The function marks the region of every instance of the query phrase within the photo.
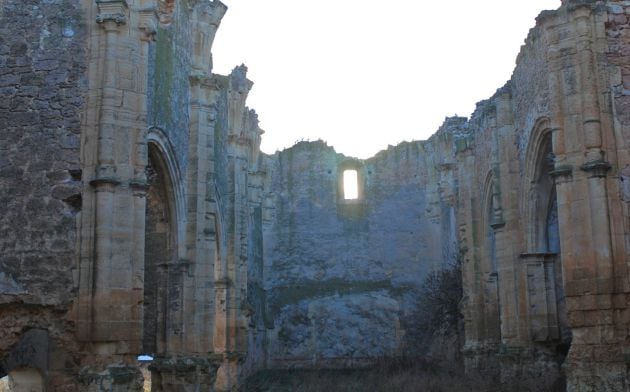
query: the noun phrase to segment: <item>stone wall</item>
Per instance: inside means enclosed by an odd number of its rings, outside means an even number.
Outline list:
[[[427,141],[402,143],[364,161],[340,155],[323,142],[303,142],[270,156],[260,154],[261,131],[256,113],[245,105],[252,84],[243,65],[226,76],[212,74],[211,45],[226,8],[220,1],[176,0],[50,0],[45,2],[2,0],[0,4],[0,206],[0,373],[17,382],[40,382],[52,390],[140,390],[148,366],[154,390],[200,389],[231,390],[249,373],[264,367],[323,366],[358,366],[385,356],[426,354],[418,339],[423,323],[421,290],[427,274],[460,262],[462,267],[466,368],[483,371],[501,381],[530,378],[550,387],[566,373],[568,391],[619,391],[627,389],[630,234],[630,47],[628,40],[630,5],[627,1],[566,0],[558,10],[542,12],[521,50],[512,78],[490,98],[479,103],[470,119],[452,117]],[[358,172],[358,199],[345,200],[341,176],[347,168]],[[149,365],[138,363],[139,353],[155,357]]]
[[[138,354],[149,354],[155,358],[149,366],[155,390],[168,390],[188,385],[203,389],[229,390],[247,372],[260,365],[264,356],[249,347],[263,347],[256,326],[262,314],[255,294],[261,278],[261,226],[259,153],[260,133],[256,114],[244,106],[251,84],[246,78],[246,67],[239,67],[229,76],[212,75],[211,45],[226,7],[218,1],[63,1],[38,2],[0,1],[0,86],[2,93],[0,100],[0,178],[2,206],[2,250],[0,258],[0,371],[18,381],[22,367],[41,375],[45,387],[75,390],[138,390],[143,385]]]
[[[171,22],[167,25],[161,24],[157,26],[154,39],[149,46],[147,105],[147,122],[150,126],[158,128],[164,131],[173,147],[182,175],[182,179],[185,178],[188,161],[189,134],[188,130],[189,118],[189,110],[184,110],[190,106],[190,95],[188,78],[191,71],[192,29],[184,27],[192,25],[191,16],[189,12],[178,12],[171,18]]]
[[[468,125],[465,148],[458,152],[460,245],[464,246],[464,271],[467,366],[489,369],[505,380],[528,377],[551,383],[561,373],[558,364],[564,361],[568,390],[623,390],[628,381],[623,358],[626,303],[613,298],[626,298],[628,274],[624,262],[628,248],[625,242],[627,211],[620,199],[619,176],[626,164],[625,138],[621,133],[625,119],[623,83],[623,31],[618,24],[628,21],[625,2],[567,1],[558,11],[542,12],[522,49],[511,81],[492,98],[477,108]]]
[[[427,142],[405,143],[382,152],[372,159],[361,161],[338,154],[323,142],[302,142],[267,159],[268,179],[266,188],[264,237],[265,285],[267,296],[269,335],[269,359],[271,366],[356,365],[382,357],[414,352],[418,349],[412,337],[421,324],[417,313],[419,290],[428,272],[456,263],[457,255],[453,190],[452,155],[442,149],[452,136],[446,128]],[[344,200],[341,180],[344,169],[354,169],[359,173],[359,199]]]
[[[81,173],[79,161],[80,115],[86,91],[86,30],[76,2],[3,2],[0,16],[2,37],[0,41],[1,89],[0,107],[1,149],[0,195],[3,208],[1,231],[1,282],[3,301],[13,301],[17,297],[26,302],[41,305],[67,305],[75,287],[73,277],[76,234],[76,214],[81,208],[80,185]]]
[[[564,361],[570,390],[622,390],[627,382],[624,361],[625,345],[628,236],[627,157],[627,43],[628,3],[620,1],[566,1],[559,10],[542,12],[522,48],[511,80],[490,99],[480,102],[470,119],[452,118],[427,142],[404,143],[363,162],[339,155],[321,142],[302,143],[268,158],[269,171],[265,207],[265,288],[267,295],[270,363],[279,366],[355,363],[360,359],[400,352],[408,332],[404,318],[415,304],[397,290],[417,288],[427,271],[461,255],[464,289],[463,308],[466,333],[465,357],[468,369],[479,369],[507,382],[516,378],[530,378],[550,387],[561,380]],[[352,204],[342,201],[339,177],[344,167],[360,169],[360,200]]]
[[[59,387],[70,383],[66,373],[78,373],[76,357],[68,354],[77,348],[69,331],[68,313],[77,290],[76,246],[77,242],[77,216],[81,209],[80,116],[84,106],[87,89],[87,31],[79,1],[61,0],[57,1],[0,1],[0,203],[1,207],[0,220],[0,353],[12,353],[13,362],[0,364],[0,373],[9,372],[15,365],[41,369],[41,361],[20,354],[19,344],[26,347],[24,332],[39,328],[50,332],[38,341],[63,361],[51,363],[49,376]]]

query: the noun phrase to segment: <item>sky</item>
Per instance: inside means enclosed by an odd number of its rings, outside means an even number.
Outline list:
[[[246,103],[258,113],[261,127],[265,131],[260,149],[270,154],[304,140],[323,140],[345,155],[366,159],[381,150],[405,140],[424,140],[431,136],[448,116],[458,115],[469,117],[478,101],[488,98],[510,78],[518,52],[541,10],[559,8],[560,0],[454,0],[448,1],[394,0],[221,0],[229,7],[216,36],[213,48],[214,73],[229,74],[236,65],[245,64],[248,68],[248,78],[255,83]]]

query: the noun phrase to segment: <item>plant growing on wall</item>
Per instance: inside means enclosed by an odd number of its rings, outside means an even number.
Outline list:
[[[460,310],[460,304],[463,295],[461,273],[461,264],[457,262],[443,269],[434,271],[428,274],[420,287],[416,292],[416,310],[411,316],[405,327],[406,331],[406,339],[405,350],[407,355],[414,356],[430,356],[438,359],[443,358],[459,359],[460,347],[463,341],[463,316]]]

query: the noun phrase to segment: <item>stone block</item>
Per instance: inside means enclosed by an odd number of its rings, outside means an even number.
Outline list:
[[[613,308],[618,309],[624,309],[624,310],[628,308],[628,294],[622,293],[624,294],[613,294],[612,297],[612,304]]]

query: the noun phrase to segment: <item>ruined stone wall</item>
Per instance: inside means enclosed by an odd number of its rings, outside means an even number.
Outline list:
[[[28,329],[37,328],[49,331],[38,343],[45,343],[56,356],[67,360],[50,364],[50,375],[59,386],[66,383],[64,371],[77,372],[76,359],[68,356],[67,351],[75,350],[76,346],[68,332],[70,325],[66,318],[77,290],[76,244],[77,238],[77,215],[81,209],[80,118],[87,92],[86,71],[86,29],[79,1],[7,1],[0,2],[0,203],[1,207],[0,220],[0,353],[9,353]],[[41,368],[45,365],[39,360],[14,354],[2,373],[16,366]]]
[[[3,2],[0,14],[2,37],[0,42],[1,88],[0,118],[2,158],[0,184],[3,209],[1,231],[2,269],[1,288],[4,301],[11,302],[18,299],[31,303],[56,305],[67,304],[71,297],[75,284],[73,277],[76,231],[76,215],[81,206],[79,191],[80,172],[79,157],[80,122],[79,117],[86,92],[85,28],[76,2],[46,2]],[[52,277],[55,286],[49,285]]]
[[[622,364],[626,324],[624,317],[626,306],[625,299],[628,277],[625,262],[627,251],[627,208],[622,201],[627,138],[622,134],[626,120],[624,101],[624,25],[627,21],[627,4],[620,2],[568,1],[558,11],[542,12],[522,49],[511,81],[488,101],[480,104],[467,126],[458,158],[460,243],[464,248],[464,273],[467,365],[471,367],[492,368],[506,381],[518,376],[551,383],[559,374],[557,363],[565,362],[568,390],[623,390],[627,376]]]
[[[224,335],[215,345],[215,350],[223,351],[234,367],[233,372],[238,368],[239,376],[248,374],[264,365],[265,357],[263,346],[264,333],[263,306],[264,296],[260,296],[262,273],[262,220],[261,207],[262,167],[259,147],[263,131],[258,127],[258,115],[244,104],[253,83],[246,78],[247,68],[239,65],[228,77],[220,77],[222,87],[216,97],[216,116],[213,137],[209,144],[213,150],[213,165],[214,177],[209,185],[213,187],[213,198],[216,203],[216,234],[218,248],[214,277],[216,281],[216,322]]]
[[[148,85],[147,94],[147,122],[150,126],[159,128],[166,134],[173,147],[182,176],[179,180],[183,180],[186,175],[188,163],[189,127],[189,108],[190,101],[189,76],[192,70],[192,17],[190,12],[184,12],[184,7],[178,7],[179,11],[171,17],[170,23],[158,25],[154,37],[149,46],[149,55],[147,81]]]
[[[321,143],[301,143],[268,159],[269,173],[265,208],[265,288],[267,297],[270,361],[278,367],[291,364],[352,363],[354,359],[396,352],[408,335],[404,322],[409,296],[396,297],[400,283],[416,288],[426,271],[460,252],[463,269],[467,367],[484,369],[504,381],[524,377],[552,386],[562,378],[559,364],[566,360],[569,390],[621,390],[627,377],[622,364],[626,319],[628,229],[626,64],[628,11],[626,2],[566,1],[559,10],[541,13],[521,50],[512,79],[491,98],[479,103],[470,120],[452,118],[429,142],[404,144],[366,161],[347,159]],[[358,204],[341,201],[339,175],[344,167],[359,167],[363,186]],[[449,244],[457,232],[458,247],[440,253],[423,241],[434,236]],[[412,279],[400,280],[401,265]],[[368,340],[376,334],[389,337],[376,342]],[[455,218],[448,218],[450,204],[454,206]],[[447,205],[437,214],[436,205]],[[416,256],[408,245],[415,244]]]
[[[248,347],[263,347],[255,328],[262,310],[250,322],[257,297],[250,294],[261,277],[261,229],[259,148],[261,131],[255,113],[244,106],[251,85],[242,66],[228,76],[212,75],[211,45],[226,7],[218,1],[87,1],[0,2],[0,89],[1,152],[2,250],[0,261],[0,369],[3,374],[26,366],[41,372],[43,385],[51,389],[72,385],[80,390],[137,390],[143,381],[136,356],[150,353],[154,389],[163,391],[190,385],[203,389],[230,390],[246,372],[260,366],[265,356]]]
[[[378,358],[416,351],[412,336],[421,323],[417,318],[418,291],[427,273],[455,262],[456,256],[453,186],[451,171],[452,155],[440,148],[449,144],[450,134],[446,129],[427,142],[405,143],[382,152],[372,159],[361,161],[338,154],[322,142],[303,142],[268,158],[268,181],[266,190],[264,238],[265,284],[268,312],[268,347],[270,366],[356,365]],[[343,200],[341,178],[345,168],[355,168],[359,171],[360,194],[358,200]]]
[[[420,289],[427,274],[461,261],[463,270],[466,368],[482,370],[506,382],[527,377],[550,386],[559,379],[563,362],[569,390],[617,391],[626,389],[630,241],[630,47],[628,38],[630,7],[627,1],[564,1],[560,10],[541,13],[521,50],[511,80],[492,97],[479,103],[470,120],[450,117],[428,141],[403,143],[364,161],[344,156],[321,142],[303,142],[270,156],[261,155],[258,116],[244,104],[252,86],[242,65],[226,76],[212,74],[211,44],[226,7],[218,1],[83,0],[18,1],[0,0],[0,265],[0,374],[26,368],[40,372],[47,389],[139,390],[141,381],[137,354],[154,354],[151,370],[155,389],[233,389],[240,379],[260,367],[356,366],[383,356],[425,353],[417,340],[422,324]],[[341,178],[346,168],[359,171],[359,200],[344,200]]]
[[[461,130],[457,158],[459,193],[458,223],[461,227],[460,238],[464,263],[465,305],[467,343],[465,351],[481,352],[513,349],[517,351],[530,346],[530,337],[528,299],[521,296],[522,284],[518,277],[521,272],[519,264],[520,255],[528,252],[545,251],[528,242],[528,234],[532,229],[528,221],[528,204],[533,196],[527,182],[533,181],[528,172],[528,149],[537,124],[550,116],[550,93],[548,85],[547,39],[542,28],[534,28],[530,32],[517,59],[517,66],[510,81],[489,99],[479,103],[471,118]],[[480,364],[488,369],[498,365],[493,358],[484,358]]]

